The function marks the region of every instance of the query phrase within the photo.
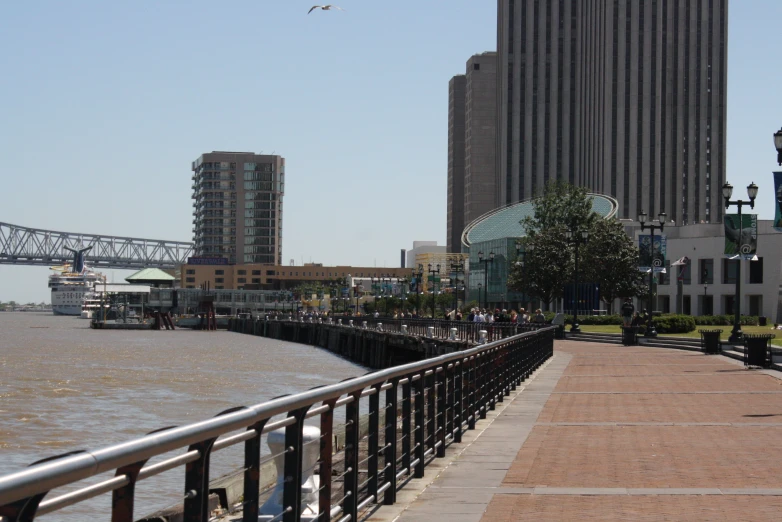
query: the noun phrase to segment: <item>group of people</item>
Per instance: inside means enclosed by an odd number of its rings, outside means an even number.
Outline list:
[[[540,309],[535,310],[534,314],[528,314],[523,307],[519,311],[503,309],[488,310],[477,308],[473,308],[465,319],[469,322],[486,323],[514,323],[518,324],[537,323],[545,323],[547,320]]]
[[[636,311],[631,299],[627,298],[621,308],[621,313],[623,321],[623,326],[643,326],[648,320],[648,310],[643,310],[642,314]]]

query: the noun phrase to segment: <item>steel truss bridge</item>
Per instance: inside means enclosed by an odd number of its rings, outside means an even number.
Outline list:
[[[86,263],[93,268],[138,269],[153,267],[167,269],[175,268],[186,262],[188,257],[193,255],[193,243],[171,241],[64,232],[36,229],[0,222],[0,264],[51,266],[73,261],[73,254],[65,248],[78,249],[93,247],[85,256]]]

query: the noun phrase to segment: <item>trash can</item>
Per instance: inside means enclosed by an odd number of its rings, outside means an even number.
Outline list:
[[[638,344],[638,334],[639,326],[622,326],[622,344],[626,346],[634,346]]]
[[[768,369],[771,365],[771,358],[769,348],[770,339],[775,338],[775,334],[745,334],[744,339],[745,353],[744,362],[746,367],[756,366]]]
[[[759,326],[767,326],[767,317],[763,316],[760,316],[758,319]]]
[[[720,337],[723,330],[719,329],[715,329],[713,330],[699,330],[701,337],[701,347],[705,354],[717,354],[721,353],[720,341]]]

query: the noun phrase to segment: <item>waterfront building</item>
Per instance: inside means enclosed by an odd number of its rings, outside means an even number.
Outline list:
[[[497,93],[496,83],[497,75],[497,54],[491,51],[472,56],[466,63],[466,74],[454,76],[449,83],[448,160],[448,177],[447,252],[460,252],[460,240],[464,225],[496,207],[496,177],[495,173]]]
[[[677,224],[721,222],[723,211],[720,191],[725,179],[727,67],[727,0],[498,0],[497,55],[497,208],[539,195],[549,180],[559,179],[617,199],[620,217],[634,219],[642,208],[652,215],[664,210]]]
[[[282,220],[285,173],[285,159],[278,155],[267,155],[244,152],[224,152],[217,151],[201,155],[192,165],[194,219],[193,230],[196,256],[208,258],[224,259],[231,264],[282,264]]]
[[[417,260],[420,255],[425,254],[444,254],[448,251],[446,246],[438,245],[437,241],[414,241],[412,249],[406,251],[406,268],[417,268],[418,264]]]
[[[333,286],[348,286],[350,278],[378,278],[383,277],[410,278],[410,269],[404,268],[336,266],[329,267],[318,264],[306,264],[302,266],[269,265],[263,264],[225,265],[203,264],[203,260],[199,259],[197,264],[183,264],[180,271],[181,288],[199,288],[206,284],[212,289],[283,290],[306,284],[321,284],[326,287]]]
[[[534,214],[534,205],[532,200],[526,200],[498,209],[475,220],[466,226],[461,238],[462,250],[468,254],[467,270],[470,275],[467,279],[468,301],[487,303],[489,308],[517,308],[521,305],[528,306],[524,294],[508,289],[508,277],[511,264],[517,260],[516,242],[527,234],[521,223],[523,219]],[[618,204],[615,199],[604,195],[590,194],[592,198],[592,211],[605,219],[616,219]],[[495,256],[489,262],[491,252]],[[483,262],[479,255],[483,253]]]

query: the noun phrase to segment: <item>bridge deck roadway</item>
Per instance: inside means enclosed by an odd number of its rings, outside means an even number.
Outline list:
[[[369,520],[407,522],[445,520],[449,522],[533,520],[623,520],[782,521],[782,462],[778,459],[782,430],[782,382],[774,371],[746,370],[738,362],[722,357],[660,348],[630,347],[557,340],[555,355],[526,385],[504,401],[458,445],[454,445],[436,469],[427,468],[427,476],[399,491],[398,505],[379,508]]]

